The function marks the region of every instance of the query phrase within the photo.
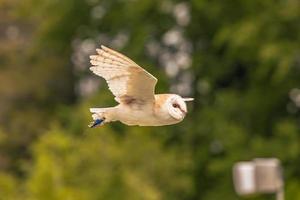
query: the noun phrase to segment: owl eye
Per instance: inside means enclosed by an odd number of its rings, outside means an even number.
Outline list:
[[[179,108],[179,105],[175,103],[171,105],[175,108]]]

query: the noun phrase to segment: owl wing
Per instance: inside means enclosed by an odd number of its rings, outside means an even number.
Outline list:
[[[99,55],[94,55],[90,56],[90,61],[93,66],[89,69],[94,73],[99,76],[103,77],[107,83],[109,88],[115,97],[116,101],[120,103],[130,103],[138,101],[146,102],[155,101],[154,96],[155,86],[157,82],[156,78],[133,61],[127,57],[109,48],[102,45],[101,48],[96,50]]]

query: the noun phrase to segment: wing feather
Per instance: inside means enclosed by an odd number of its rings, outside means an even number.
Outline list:
[[[90,61],[93,66],[89,69],[97,75],[104,78],[107,83],[109,88],[115,97],[116,100],[121,103],[122,99],[126,99],[130,98],[141,101],[145,102],[154,101],[154,92],[157,81],[155,77],[138,65],[133,61],[120,53],[102,45],[100,49],[96,49],[98,55],[94,55],[90,56]]]

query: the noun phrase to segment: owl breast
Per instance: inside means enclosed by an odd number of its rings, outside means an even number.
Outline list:
[[[125,124],[127,125],[152,126],[156,126],[169,125],[174,124],[179,122],[179,121],[171,117],[168,112],[164,106],[158,106],[155,104],[150,103],[152,104],[141,105],[137,106],[138,105],[129,105],[131,106],[121,104],[117,107],[116,116],[115,118]]]

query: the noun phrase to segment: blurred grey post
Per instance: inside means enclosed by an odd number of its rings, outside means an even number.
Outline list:
[[[282,169],[279,160],[275,158],[257,158],[252,161],[244,162],[238,162],[234,165],[233,170],[233,177],[234,185],[236,192],[240,195],[246,195],[258,193],[276,193],[276,200],[284,200],[284,185],[282,173]]]

